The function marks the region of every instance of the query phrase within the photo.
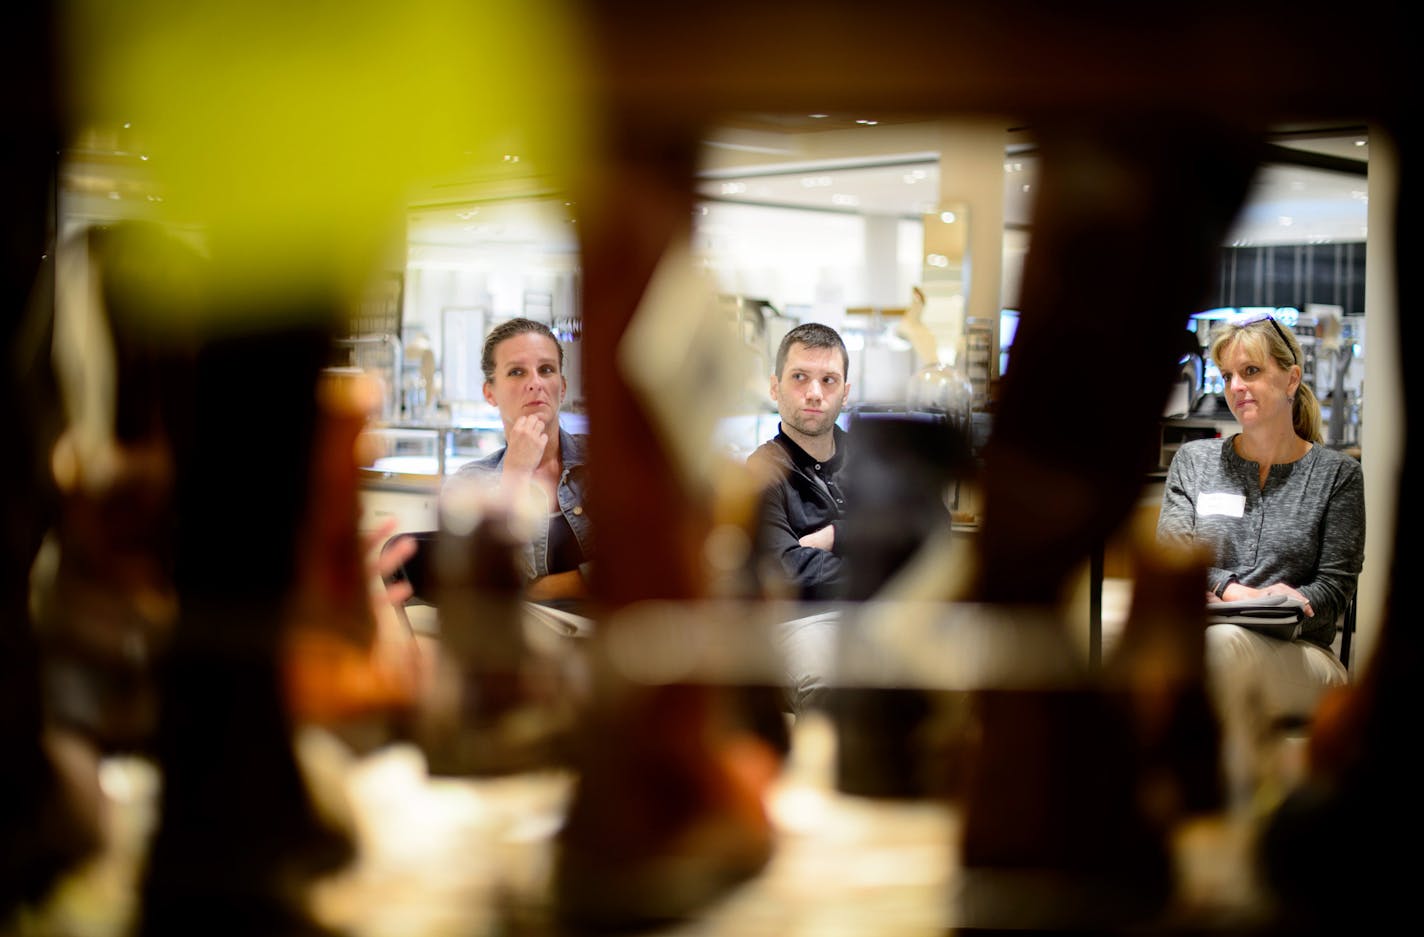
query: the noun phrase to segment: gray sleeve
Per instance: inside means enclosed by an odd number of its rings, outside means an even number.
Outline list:
[[[1179,450],[1169,467],[1156,529],[1156,535],[1159,543],[1183,545],[1192,543],[1194,538],[1196,480],[1187,469],[1188,458]]]
[[[1196,545],[1196,498],[1203,485],[1194,452],[1184,447],[1180,449],[1170,464],[1157,524],[1156,533],[1158,542],[1163,545],[1185,547]],[[1228,584],[1237,577],[1228,569],[1213,566],[1206,569],[1206,585],[1209,590],[1218,594]]]
[[[1358,575],[1362,567],[1365,532],[1365,511],[1362,472],[1357,463],[1345,466],[1324,507],[1321,522],[1321,536],[1314,579],[1295,585],[1309,599],[1317,621],[1334,625],[1355,590]]]

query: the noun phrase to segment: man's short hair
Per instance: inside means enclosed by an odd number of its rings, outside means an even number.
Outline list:
[[[838,349],[842,355],[844,368],[842,379],[848,381],[849,363],[848,353],[842,338],[835,329],[820,323],[803,323],[790,330],[783,338],[777,352],[775,364],[775,376],[779,379],[782,375],[788,355],[793,344],[800,344],[811,349],[823,348]]]
[[[550,339],[558,350],[560,369],[561,374],[564,366],[564,351],[562,345],[549,326],[541,322],[522,317],[516,317],[497,324],[486,336],[482,349],[481,368],[486,382],[493,382],[495,367],[495,352],[499,344],[518,335],[528,333],[540,334]]]

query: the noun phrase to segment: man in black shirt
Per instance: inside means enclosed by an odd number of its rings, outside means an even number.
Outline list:
[[[777,405],[780,417],[779,433],[752,453],[747,463],[763,477],[765,488],[757,540],[757,555],[763,563],[763,574],[784,580],[800,599],[829,599],[838,597],[841,579],[843,537],[837,536],[845,511],[844,479],[848,436],[835,423],[849,397],[848,356],[843,340],[833,328],[817,323],[805,323],[789,331],[778,348],[775,372],[770,379],[770,396]]]

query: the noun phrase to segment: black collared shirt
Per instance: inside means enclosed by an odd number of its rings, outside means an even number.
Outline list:
[[[781,431],[750,456],[749,464],[767,479],[757,537],[758,555],[777,564],[784,576],[797,587],[803,598],[837,598],[840,586],[843,539],[840,526],[846,512],[846,473],[849,450],[848,435],[838,427],[834,427],[835,453],[829,460],[817,461]],[[800,545],[799,538],[829,525],[835,529],[834,546],[830,551]]]

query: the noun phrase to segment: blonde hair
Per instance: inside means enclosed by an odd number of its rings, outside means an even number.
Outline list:
[[[1302,351],[1293,333],[1275,318],[1264,318],[1244,325],[1225,323],[1213,333],[1209,355],[1220,369],[1222,357],[1240,344],[1250,351],[1268,357],[1285,371],[1302,362]],[[1296,435],[1309,442],[1320,443],[1324,442],[1320,405],[1313,391],[1302,377],[1292,402],[1292,421]]]

